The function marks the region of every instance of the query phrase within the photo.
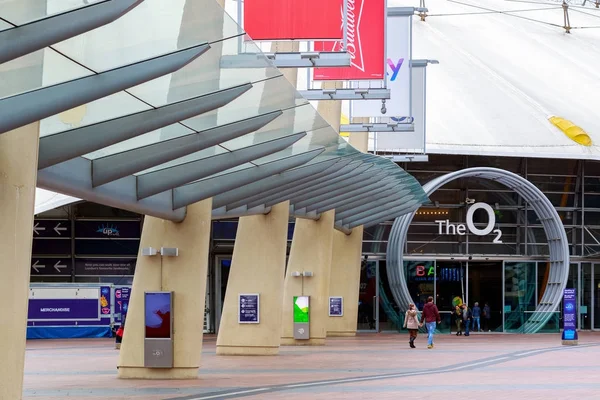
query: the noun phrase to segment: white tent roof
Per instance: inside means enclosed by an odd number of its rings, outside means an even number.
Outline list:
[[[569,7],[570,25],[575,28],[568,35],[563,28],[563,11],[560,3],[523,1],[479,0],[426,0],[429,15],[424,23],[417,17],[413,18],[413,59],[437,59],[441,63],[427,68],[427,153],[563,158],[600,159],[600,119],[597,115],[600,102],[600,10],[590,7]],[[548,121],[550,115],[562,117],[583,128],[592,139],[592,147],[587,147],[576,143]],[[388,6],[401,6],[399,0],[389,0]]]
[[[44,212],[66,205],[79,201],[80,199],[73,197],[57,193],[43,189],[37,188],[36,190],[34,214],[37,215]]]

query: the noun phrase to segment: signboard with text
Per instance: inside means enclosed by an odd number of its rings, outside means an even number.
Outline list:
[[[342,297],[338,297],[332,296],[333,297],[329,297],[329,316],[332,316],[339,317],[343,316],[343,299]]]
[[[112,275],[115,276],[134,275],[136,262],[136,259],[102,259],[83,258],[75,260],[75,275],[80,276],[108,276]]]
[[[75,223],[75,238],[92,238],[105,239],[109,238],[116,239],[141,238],[141,223],[137,220],[77,220]]]
[[[238,299],[238,323],[251,323],[258,324],[260,320],[259,294],[239,294]]]
[[[577,327],[577,302],[576,289],[565,289],[563,296],[563,323],[562,342],[574,342],[578,340]]]
[[[31,276],[71,276],[73,269],[72,261],[70,257],[58,258],[51,258],[37,257],[33,256],[31,262]]]
[[[28,309],[28,321],[71,321],[75,320],[80,321],[96,321],[100,319],[100,310],[99,299],[30,299]]]
[[[243,12],[244,16],[244,30],[253,40],[282,40],[305,39],[342,39],[339,20],[340,10],[343,12],[342,0],[245,0]]]
[[[347,50],[351,58],[351,66],[334,68],[314,68],[314,80],[379,80],[384,78],[385,34],[384,24],[385,12],[385,0],[347,0],[348,23]],[[323,52],[336,52],[343,51],[343,41],[316,41],[313,50]],[[341,36],[342,34],[344,16],[342,12],[339,18],[340,22],[338,27]]]
[[[411,70],[410,66],[411,54],[411,36],[412,16],[395,16],[387,18],[387,39],[386,52],[387,58],[385,63],[387,86],[391,94],[391,98],[387,100],[383,108],[381,100],[364,100],[352,102],[352,117],[410,117],[412,112],[411,107]]]
[[[116,287],[115,290],[115,309],[116,319],[115,317],[116,322],[122,322],[127,313],[129,304],[129,300],[131,295],[131,287]]]

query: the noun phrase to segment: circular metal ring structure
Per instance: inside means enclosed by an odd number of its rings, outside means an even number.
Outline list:
[[[423,185],[423,189],[428,196],[447,183],[462,178],[475,177],[494,181],[500,183],[519,194],[524,200],[528,202],[536,213],[542,224],[548,241],[550,264],[549,278],[546,289],[536,309],[522,327],[523,333],[535,333],[542,329],[554,314],[561,302],[563,292],[568,280],[569,272],[569,254],[568,241],[564,227],[560,218],[553,205],[543,193],[531,183],[519,175],[500,169],[488,167],[475,167],[454,172],[438,177]],[[406,309],[412,298],[408,290],[404,268],[403,253],[409,227],[416,212],[398,218],[394,221],[390,234],[387,251],[387,273],[391,291],[397,303],[401,309]]]

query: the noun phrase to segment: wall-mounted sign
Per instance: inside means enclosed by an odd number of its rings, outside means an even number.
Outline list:
[[[47,220],[39,219],[35,219],[33,227],[33,238],[43,238],[47,237],[58,238],[71,238],[71,225],[69,220],[57,220],[51,219]]]
[[[260,321],[260,317],[259,294],[239,294],[238,299],[238,323],[243,323],[258,324]]]
[[[71,276],[73,269],[72,261],[70,257],[58,258],[47,258],[33,257],[31,261],[31,275],[36,276]]]
[[[141,226],[140,221],[134,220],[77,220],[75,223],[75,237],[78,238],[118,239],[129,238],[140,238],[141,234]]]
[[[112,275],[116,276],[133,275],[135,271],[136,259],[102,259],[83,258],[75,260],[75,275],[80,276],[103,276]]]
[[[343,298],[341,297],[329,297],[329,316],[334,317],[339,317],[343,316]]]
[[[499,229],[494,229],[496,222],[496,217],[493,208],[489,205],[485,203],[475,203],[467,210],[466,220],[466,224],[458,223],[452,223],[448,220],[434,220],[438,225],[438,235],[458,235],[462,236],[467,234],[467,228],[470,233],[479,236],[485,236],[491,233],[495,234],[495,238],[493,239],[492,243],[498,244],[502,243],[502,231]],[[486,211],[488,215],[488,224],[484,229],[480,229],[475,226],[473,219],[474,213],[480,209]]]
[[[562,338],[563,344],[576,344],[578,339],[577,328],[577,302],[576,289],[565,289],[563,296],[563,327]]]
[[[116,322],[122,322],[127,313],[128,309],[129,301],[131,294],[131,287],[116,287],[115,290],[115,309],[116,319],[115,317]]]

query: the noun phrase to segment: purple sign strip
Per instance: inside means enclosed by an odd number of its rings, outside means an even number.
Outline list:
[[[577,329],[577,302],[576,289],[565,289],[563,296],[563,327],[562,340],[578,340]]]
[[[343,316],[343,302],[342,297],[330,297],[329,302],[329,316]]]
[[[100,310],[99,299],[29,299],[28,317],[28,321],[96,321],[100,320]]]

